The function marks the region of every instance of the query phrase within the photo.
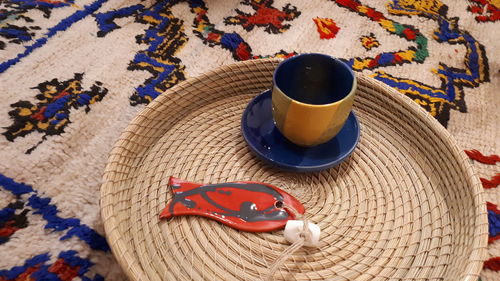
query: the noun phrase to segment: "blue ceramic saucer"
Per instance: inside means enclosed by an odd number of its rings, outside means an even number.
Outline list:
[[[302,147],[294,144],[286,139],[275,126],[272,114],[271,90],[267,90],[253,99],[248,105],[243,114],[242,118],[241,127],[242,133],[249,147],[259,158],[272,165],[288,171],[305,172],[312,172],[327,169],[335,166],[339,164],[353,152],[359,140],[360,132],[359,124],[354,112],[351,112],[342,130],[332,139],[326,143],[312,147]]]

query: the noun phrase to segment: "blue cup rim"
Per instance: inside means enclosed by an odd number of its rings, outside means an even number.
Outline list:
[[[329,55],[320,53],[302,53],[295,56],[285,59],[278,64],[273,73],[272,83],[273,83],[272,87],[277,89],[287,98],[299,104],[314,107],[326,107],[343,102],[343,101],[349,97],[356,91],[357,85],[357,79],[351,67],[349,67],[346,63],[339,59]],[[336,61],[352,76],[353,80],[351,88],[349,92],[346,96],[339,100],[332,103],[324,104],[313,104],[301,102],[291,97],[278,87],[276,80],[277,73],[283,65],[291,61],[298,59],[302,57],[306,57],[308,56],[318,56],[323,57],[327,59]]]

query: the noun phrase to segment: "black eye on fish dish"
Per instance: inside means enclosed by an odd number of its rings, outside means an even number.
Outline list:
[[[274,205],[275,205],[276,208],[280,209],[284,207],[284,203],[281,201],[276,201]]]

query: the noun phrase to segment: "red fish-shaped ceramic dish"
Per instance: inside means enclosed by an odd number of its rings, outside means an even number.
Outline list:
[[[295,215],[286,209],[292,208],[298,213],[303,214],[305,210],[302,204],[294,197],[282,190],[272,185],[260,182],[246,181],[206,185],[194,183],[170,177],[169,184],[173,193],[173,197],[162,212],[160,218],[170,218],[174,216],[189,215],[196,215],[210,218],[237,229],[252,232],[266,232],[283,228],[288,220],[295,220]]]

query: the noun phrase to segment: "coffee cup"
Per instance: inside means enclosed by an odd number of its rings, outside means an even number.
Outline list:
[[[272,99],[272,112],[275,124],[279,131],[290,141],[300,146],[315,146],[327,142],[337,135],[345,123],[352,109],[357,84],[356,77],[349,66],[340,60],[324,54],[309,53],[295,56],[282,61],[276,68],[273,76]]]

